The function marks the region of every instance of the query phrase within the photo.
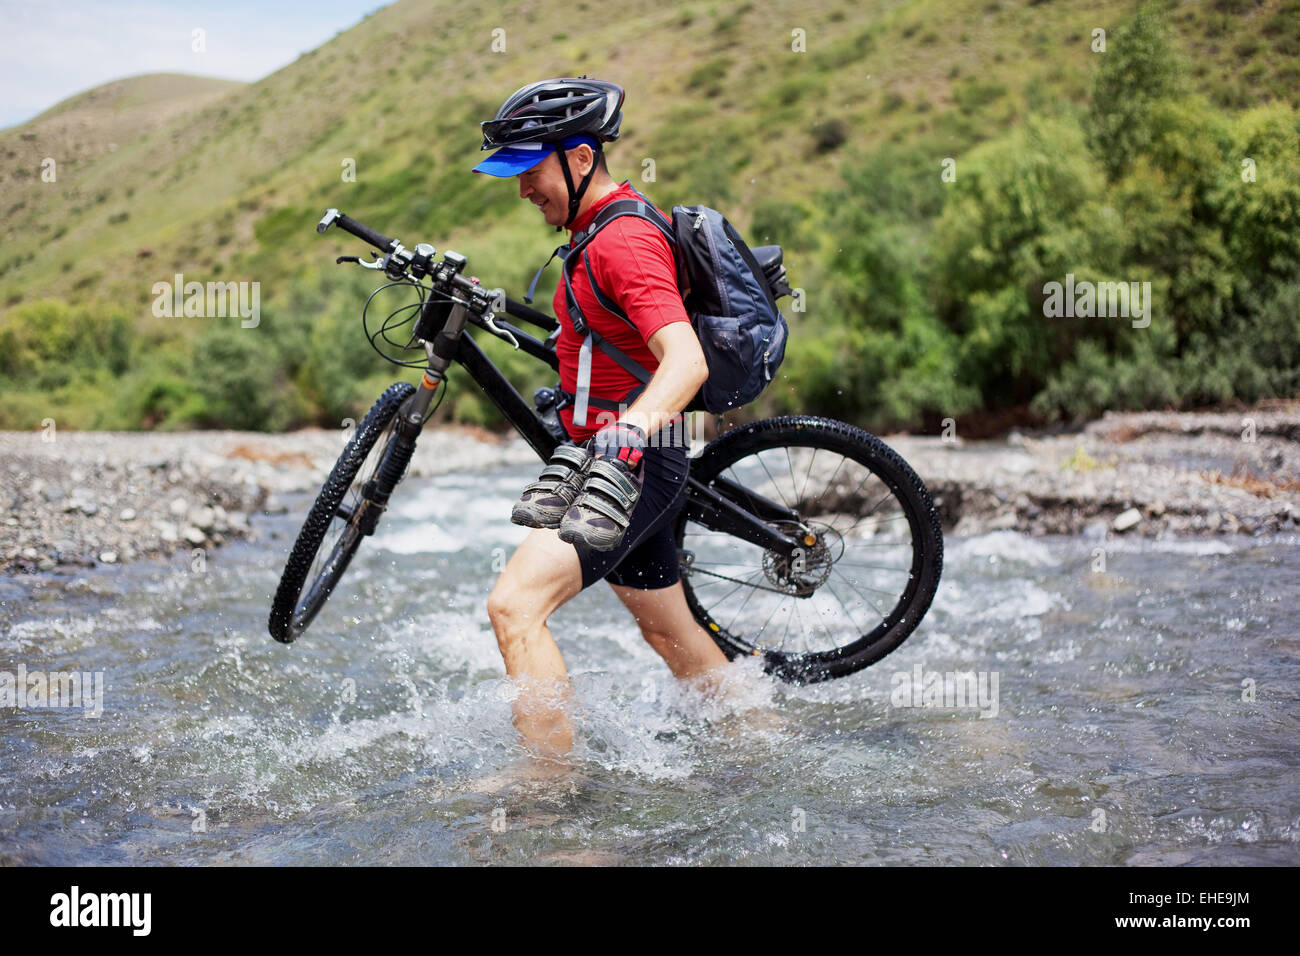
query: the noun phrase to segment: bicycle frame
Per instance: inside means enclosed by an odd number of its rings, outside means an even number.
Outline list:
[[[437,386],[429,387],[429,382],[440,382],[452,361],[459,363],[543,462],[549,459],[558,443],[529,402],[525,400],[464,329],[470,323],[495,334],[500,334],[462,304],[457,304],[426,348],[429,359],[422,386],[411,400],[413,409],[418,410],[419,418],[408,426],[419,428]],[[778,531],[768,522],[781,521],[798,522],[798,515],[789,508],[728,481],[715,481],[711,488],[688,475],[686,515],[710,530],[728,534],[791,560],[802,550],[803,542]],[[506,321],[496,320],[494,325],[514,339],[516,347],[558,371],[558,360],[552,346]],[[505,301],[505,313],[553,333],[560,327],[554,318],[507,297]],[[420,312],[422,320],[436,305],[431,297]]]

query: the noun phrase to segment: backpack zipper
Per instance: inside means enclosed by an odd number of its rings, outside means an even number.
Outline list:
[[[732,316],[724,280],[719,276],[716,285],[718,290],[720,303],[722,307],[722,316]],[[720,259],[712,231],[705,233],[712,260],[716,262]],[[698,215],[695,229],[700,228],[706,215],[702,210]]]

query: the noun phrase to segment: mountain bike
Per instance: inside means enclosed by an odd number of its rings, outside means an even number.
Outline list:
[[[876,437],[854,425],[798,414],[740,424],[719,435],[691,460],[685,502],[674,527],[685,594],[693,615],[729,658],[760,656],[765,671],[792,683],[809,683],[850,675],[890,653],[915,630],[935,596],[942,568],[943,542],[939,518],[925,484],[901,457]],[[383,273],[388,281],[367,299],[362,325],[373,347],[396,365],[423,369],[419,385],[399,381],[385,390],[354,431],[311,508],[289,556],[269,613],[269,632],[287,644],[305,632],[336,588],[365,537],[373,534],[404,474],[452,363],[459,363],[543,462],[566,436],[549,408],[555,390],[539,389],[530,405],[481,350],[469,329],[490,333],[558,371],[554,345],[560,330],[557,320],[465,275],[466,257],[421,243],[412,249],[331,208],[316,227],[321,234],[334,225],[378,250],[371,259],[343,255],[336,259]],[[376,294],[397,284],[412,287],[416,301],[391,313],[372,333],[366,315]],[[759,246],[751,250],[765,271],[782,270],[780,246]],[[544,340],[524,331],[500,313],[546,332]]]

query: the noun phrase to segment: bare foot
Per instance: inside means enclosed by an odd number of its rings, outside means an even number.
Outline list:
[[[531,792],[561,787],[576,793],[576,784],[586,779],[571,761],[561,758],[528,756],[515,761],[498,771],[470,782],[467,786],[470,791],[491,795],[500,795],[517,790]]]

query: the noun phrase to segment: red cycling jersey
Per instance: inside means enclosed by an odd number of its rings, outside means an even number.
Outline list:
[[[595,296],[581,262],[576,262],[571,279],[572,291],[588,325],[653,374],[659,363],[646,343],[653,334],[671,322],[689,322],[677,284],[675,260],[671,246],[656,226],[638,216],[621,216],[603,227],[585,248],[595,279],[602,291],[622,308],[636,328],[602,307]],[[562,390],[575,392],[581,337],[569,319],[562,280],[553,299],[553,308],[562,328],[555,344]],[[640,382],[600,349],[592,348],[590,395],[611,401],[620,401]],[[561,420],[575,441],[585,441],[607,422],[608,412],[589,407],[586,427],[573,426],[573,406],[560,409]],[[639,198],[627,180],[596,202],[573,222],[569,236],[590,224],[598,211],[611,201]]]

